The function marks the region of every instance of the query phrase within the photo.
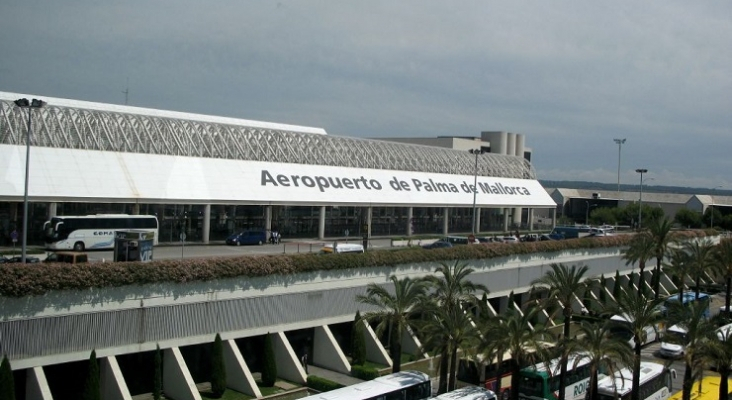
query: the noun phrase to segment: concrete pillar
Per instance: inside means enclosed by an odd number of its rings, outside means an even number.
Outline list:
[[[259,389],[254,378],[244,360],[239,349],[234,340],[226,340],[222,342],[223,346],[223,354],[226,373],[227,387],[256,398],[263,397]]]
[[[504,232],[508,232],[509,230],[509,209],[507,208],[503,208],[503,230]]]
[[[58,203],[52,202],[48,204],[48,218],[50,221],[50,218],[57,216],[57,209]]]
[[[515,155],[524,158],[525,146],[525,136],[522,134],[516,134],[515,141]]]
[[[273,206],[269,205],[264,207],[264,222],[266,234],[266,242],[269,243],[269,240],[271,236],[272,226],[272,207]]]
[[[482,209],[480,207],[476,207],[475,212],[475,228],[476,234],[480,232],[481,218],[481,213]]]
[[[393,366],[393,363],[388,353],[370,326],[368,322],[364,321],[364,335],[366,351],[366,357],[368,361],[384,365]]]
[[[511,155],[515,155],[516,151],[516,134],[514,133],[507,133],[507,139],[506,152],[503,154]]]
[[[556,227],[557,223],[557,212],[556,208],[553,208],[552,213],[552,229],[554,229]]]
[[[407,207],[407,225],[406,229],[407,235],[408,237],[413,235],[413,207]]]
[[[334,337],[331,331],[327,325],[315,327],[314,332],[314,336],[312,360],[312,364],[314,365],[345,374],[350,374],[351,370],[351,366]]]
[[[163,372],[163,391],[166,397],[178,400],[202,400],[190,373],[179,349],[176,347],[163,350],[163,361],[164,365]]]
[[[443,227],[442,232],[443,230],[443,236],[448,236],[449,234],[449,213],[450,209],[448,207],[444,207],[443,210]]]
[[[366,220],[365,222],[367,226],[367,237],[371,239],[372,233],[372,223],[373,207],[370,206],[366,208]]]
[[[140,204],[138,203],[134,203],[132,207],[132,214],[135,215],[140,215]]]
[[[407,327],[407,329],[404,329],[402,333],[401,343],[402,347],[402,352],[412,354],[417,356],[417,358],[422,358],[421,344],[418,338],[412,332],[411,328]]]
[[[534,229],[534,210],[533,208],[529,208],[528,211],[528,220],[527,222],[529,231],[533,231]]]
[[[43,368],[39,366],[27,369],[26,375],[25,400],[53,400],[53,398]]]
[[[100,359],[100,385],[101,397],[106,400],[132,400],[130,393],[123,375],[117,362],[115,356],[109,356]]]
[[[211,219],[211,205],[207,203],[204,207],[203,220],[202,235],[203,243],[207,245],[210,241]]]
[[[495,131],[488,131],[484,132],[481,132],[481,140],[490,142],[490,152],[498,154],[507,154],[507,132]]]
[[[325,225],[326,207],[321,205],[319,215],[318,235],[318,239],[323,240],[325,237]]]
[[[270,333],[270,335],[274,346],[278,377],[294,382],[303,384],[307,381],[307,377],[303,367],[301,364],[299,359],[293,350],[288,340],[283,332]]]
[[[513,208],[512,223],[514,226],[521,227],[522,217],[522,208]]]

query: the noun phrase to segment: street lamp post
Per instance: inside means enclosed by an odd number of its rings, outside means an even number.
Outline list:
[[[648,170],[646,169],[636,169],[635,171],[640,174],[640,187],[639,208],[638,229],[638,230],[642,229],[642,208],[643,178],[643,174],[648,172]]]
[[[476,211],[477,189],[478,162],[478,156],[484,153],[482,149],[470,149],[469,152],[475,155],[474,174],[473,199],[472,210],[472,215],[471,232],[474,236],[476,233],[476,218],[477,216]]]
[[[617,186],[617,192],[618,204],[619,206],[620,196],[620,182],[621,160],[621,149],[622,145],[626,142],[625,138],[621,139],[613,139],[614,141],[618,146],[618,165]]]
[[[21,254],[21,262],[26,263],[27,245],[28,215],[28,205],[29,169],[30,145],[32,127],[31,123],[32,119],[32,109],[35,108],[40,109],[46,104],[43,100],[34,99],[31,101],[25,98],[14,101],[15,105],[20,108],[28,108],[28,113],[26,139],[26,149],[25,172],[23,219],[22,231]]]

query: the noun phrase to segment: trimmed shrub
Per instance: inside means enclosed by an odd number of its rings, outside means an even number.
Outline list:
[[[92,350],[88,365],[88,372],[82,397],[82,400],[101,400],[100,383],[100,375],[98,363],[96,356],[95,350]]]
[[[413,263],[487,259],[537,253],[549,253],[569,250],[626,247],[634,235],[618,235],[609,237],[572,239],[556,241],[522,242],[509,246],[499,243],[487,243],[426,251],[418,247],[389,250],[371,251],[360,254],[342,254],[337,257],[323,257],[316,254],[295,254],[155,260],[148,262],[123,262],[76,264],[54,263],[23,264],[19,263],[5,264],[0,270],[0,296],[17,297],[31,295],[41,295],[53,290],[79,290],[130,285],[158,284],[163,282],[182,283],[234,278],[268,276],[276,274],[283,275],[313,271],[344,270],[372,267],[385,267]],[[672,239],[685,239],[708,236],[706,231],[673,231]]]
[[[223,351],[223,346],[220,334],[217,333],[213,345],[212,353],[211,386],[211,390],[215,398],[221,398],[226,390],[226,375]]]
[[[13,374],[10,363],[7,357],[8,356],[4,356],[0,365],[0,400],[15,400],[14,379]]]
[[[277,377],[277,371],[276,360],[274,351],[274,347],[272,341],[270,333],[265,336],[264,347],[264,361],[263,370],[261,375],[262,385],[266,387],[273,387],[276,381]]]
[[[351,342],[352,340],[352,365],[363,365],[366,361],[366,345],[364,336],[365,332],[364,322],[361,319],[360,312],[357,311],[353,325]]]
[[[353,365],[351,369],[351,376],[364,380],[370,380],[374,379],[379,376],[379,371],[375,368],[371,367],[367,367],[360,365]]]
[[[312,389],[321,392],[325,392],[337,389],[344,387],[344,385],[331,381],[327,379],[312,375],[307,376],[307,386]]]

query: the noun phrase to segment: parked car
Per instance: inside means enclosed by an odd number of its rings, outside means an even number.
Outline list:
[[[23,256],[15,256],[13,257],[7,258],[5,259],[5,263],[21,263],[22,257]],[[41,260],[37,257],[27,256],[26,254],[26,258],[25,262],[28,263],[39,263]]]
[[[72,264],[81,263],[85,263],[89,261],[87,253],[81,252],[57,252],[53,253],[50,253],[47,257],[43,262],[46,263],[68,263]]]
[[[338,243],[336,244],[325,244],[321,249],[321,254],[329,254],[338,253],[336,254],[345,253],[365,253],[363,244],[345,243]]]
[[[267,237],[265,230],[248,230],[230,235],[226,240],[226,245],[251,245],[255,244],[260,245],[266,243]]]
[[[520,241],[517,237],[513,236],[505,236],[502,238],[502,242],[505,243],[519,243]]]
[[[432,243],[422,246],[422,248],[427,249],[448,248],[449,248],[453,247],[452,243],[443,240],[439,240]]]

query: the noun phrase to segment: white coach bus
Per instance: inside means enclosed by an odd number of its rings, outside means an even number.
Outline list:
[[[101,214],[96,215],[76,216],[57,216],[44,223],[44,231],[46,247],[52,250],[68,250],[83,251],[87,249],[114,249],[115,231],[124,230],[132,230],[154,232],[154,245],[158,244],[158,221],[155,215]]]

